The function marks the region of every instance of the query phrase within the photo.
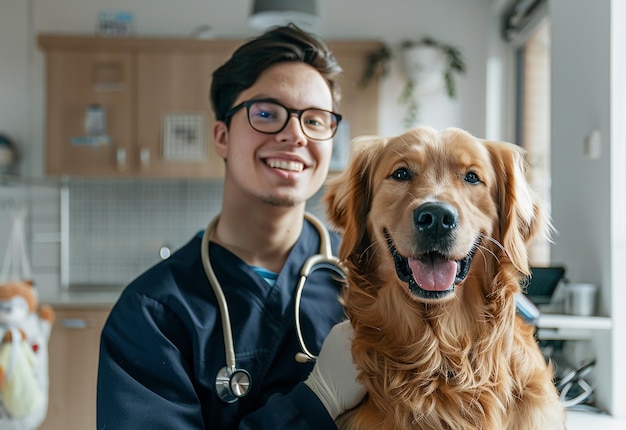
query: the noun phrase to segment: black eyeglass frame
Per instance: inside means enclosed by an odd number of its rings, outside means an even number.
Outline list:
[[[297,116],[301,129],[307,138],[320,141],[332,139],[335,135],[342,117],[340,114],[320,108],[293,109],[285,106],[276,100],[271,98],[260,98],[258,99],[252,99],[242,102],[228,110],[224,116],[224,122],[228,125],[230,125],[230,120],[235,113],[245,107],[249,125],[256,131],[265,134],[271,135],[280,133],[287,125],[292,116]],[[289,113],[282,127],[274,132],[269,132],[257,129],[252,123],[249,110],[252,105],[261,102],[272,103],[285,109]],[[335,117],[336,125],[329,137],[325,138],[316,138],[309,136],[302,122],[302,118],[303,112],[314,110],[328,113]]]

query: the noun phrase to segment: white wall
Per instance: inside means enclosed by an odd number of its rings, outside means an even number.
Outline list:
[[[11,137],[14,143],[26,152],[20,156],[26,159],[27,164],[32,158],[32,137],[31,133],[32,109],[30,83],[30,75],[33,52],[30,48],[31,37],[28,2],[20,0],[1,0],[0,5],[0,75],[0,133],[6,134]]]
[[[626,301],[626,288],[624,288],[624,267],[626,260],[626,124],[624,120],[626,116],[626,26],[626,3],[622,0],[611,0],[611,75],[610,162],[611,178],[610,182],[611,204],[611,271],[610,280],[612,285],[609,306],[612,317],[614,329],[611,335],[613,368],[611,379],[615,382],[612,388],[613,410],[615,414],[626,417],[626,371],[624,364],[626,360],[626,313],[623,306]]]
[[[613,329],[609,334],[599,333],[591,343],[596,353],[598,382],[604,389],[597,392],[598,404],[620,416],[626,416],[626,388],[623,367],[626,357],[623,346],[625,330],[623,305],[624,294],[620,279],[625,261],[618,262],[611,257],[613,249],[621,248],[620,255],[624,256],[624,232],[617,238],[615,228],[624,221],[624,174],[612,173],[612,169],[624,170],[623,127],[620,134],[612,123],[624,123],[624,78],[611,75],[611,4],[621,4],[622,0],[550,0],[552,71],[552,107],[551,111],[552,141],[552,202],[554,223],[559,232],[552,250],[552,259],[567,264],[569,280],[573,282],[592,282],[601,286],[600,313],[613,317]],[[583,150],[586,137],[594,129],[600,130],[602,138],[599,158],[592,158]],[[623,25],[624,12],[622,4],[621,21],[614,17],[613,26]],[[611,110],[612,96],[616,105],[621,102],[621,110]],[[623,50],[624,33],[622,29],[621,37]],[[621,245],[613,243],[616,237]],[[617,154],[622,160],[614,159]],[[612,175],[617,181],[611,182]]]
[[[551,23],[552,79],[552,156],[554,219],[558,226],[559,234],[553,249],[554,260],[566,262],[577,261],[575,265],[567,268],[572,282],[596,282],[608,285],[610,278],[610,213],[609,209],[610,189],[610,123],[609,0],[590,2],[586,0],[552,0],[550,8]],[[600,130],[602,137],[602,149],[599,159],[592,159],[584,153],[584,139],[594,129]],[[607,308],[609,297],[603,297],[603,309]]]

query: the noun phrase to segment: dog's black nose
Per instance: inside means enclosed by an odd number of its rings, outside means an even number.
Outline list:
[[[414,212],[414,223],[418,230],[434,237],[447,234],[451,231],[455,229],[458,223],[458,213],[456,209],[449,204],[441,202],[429,202],[421,205]]]

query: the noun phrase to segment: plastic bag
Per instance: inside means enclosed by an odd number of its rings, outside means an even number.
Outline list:
[[[39,307],[37,293],[32,283],[32,270],[26,247],[25,226],[26,210],[19,210],[12,214],[13,222],[7,245],[7,249],[0,275],[0,430],[8,429],[33,430],[38,427],[46,416],[48,401],[48,365],[47,344],[49,339],[53,314],[50,308],[44,314]]]

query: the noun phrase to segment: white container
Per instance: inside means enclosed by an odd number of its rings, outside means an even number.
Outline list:
[[[444,77],[446,65],[446,57],[444,51],[437,47],[422,44],[403,48],[401,52],[403,60],[402,64],[408,79],[412,80],[416,86],[415,90],[420,94],[428,94],[439,90],[445,87]]]
[[[590,316],[595,314],[598,287],[594,284],[586,283],[570,283],[565,285],[566,294],[565,301],[565,312],[568,314],[582,316]]]

